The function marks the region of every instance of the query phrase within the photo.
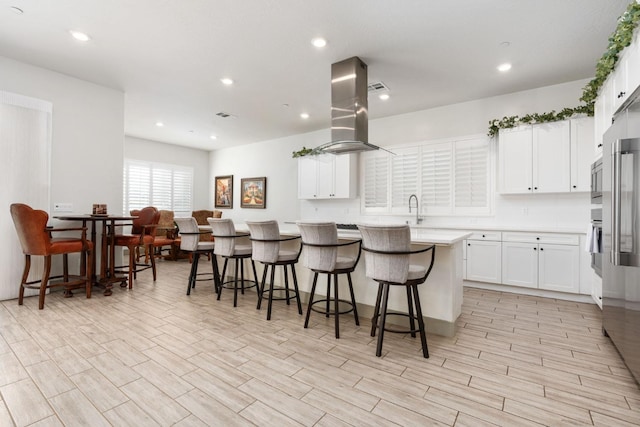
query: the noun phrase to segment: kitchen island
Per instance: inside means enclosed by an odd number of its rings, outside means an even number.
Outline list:
[[[421,301],[422,311],[425,317],[427,332],[450,337],[455,334],[455,323],[461,312],[463,293],[463,241],[472,234],[466,231],[411,228],[412,249],[418,249],[422,246],[436,244],[436,249],[434,266],[426,282],[418,287]],[[377,291],[377,283],[365,276],[364,254],[352,276],[355,296],[359,313],[363,317],[372,317]],[[389,296],[389,309],[406,312],[407,306],[405,288],[393,287]],[[313,273],[299,263],[297,268],[299,287],[305,301],[311,288]],[[359,239],[361,234],[356,230],[338,230],[338,238],[343,241]],[[294,224],[280,224],[281,234],[286,235],[296,235],[300,233]],[[428,261],[424,254],[412,255],[412,263],[427,265]],[[327,286],[318,286],[317,295],[321,293]],[[341,278],[341,284],[346,282],[346,278]],[[296,242],[287,245],[296,245],[300,243]],[[348,248],[354,252],[358,249]],[[237,229],[244,228],[242,224]]]

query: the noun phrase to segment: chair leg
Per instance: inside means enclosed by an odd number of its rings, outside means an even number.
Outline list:
[[[338,279],[338,275],[334,274],[334,296],[335,318],[335,336],[338,340],[339,336],[339,300]]]
[[[267,320],[270,320],[271,316],[273,297],[274,287],[275,269],[275,265],[271,265],[270,285],[269,286],[268,307],[267,316]],[[285,272],[285,279],[286,277],[286,270]]]
[[[40,286],[39,295],[39,308],[41,311],[44,307],[45,296],[51,268],[51,256],[45,256],[44,263],[43,273]]]
[[[28,277],[30,269],[31,260],[31,256],[29,255],[25,255],[25,265],[20,285],[18,301],[19,305],[23,305],[24,293],[25,289],[24,285],[26,284]]]
[[[422,316],[421,306],[418,292],[418,288],[415,283],[412,287],[414,295],[414,300],[416,307],[416,314],[418,318],[419,331],[420,335],[423,353],[423,358],[429,358],[428,348],[425,329],[424,320]]]
[[[268,270],[269,265],[265,265],[264,269],[263,270],[263,274],[259,291],[257,307],[258,310],[262,309],[261,308],[261,303],[263,298],[264,290],[266,283],[266,278]]]
[[[348,272],[347,275],[349,285],[349,289],[353,308],[354,313],[355,323],[358,327],[359,325],[359,318],[358,314],[357,309],[354,293],[351,276]]]
[[[221,278],[220,285],[217,297],[217,300],[220,300],[222,289],[224,284],[225,276],[227,268],[229,258],[225,258],[225,262],[224,262],[222,274]]]
[[[384,282],[383,287],[383,294],[381,306],[381,312],[378,319],[379,323],[378,327],[379,331],[376,350],[376,356],[380,357],[382,352],[382,348],[385,326],[386,321],[387,309],[389,290],[389,284]]]
[[[314,272],[314,276],[312,286],[308,303],[307,311],[305,320],[304,324],[304,328],[308,328],[308,325],[312,308],[313,301],[314,299],[318,276],[318,272]]]
[[[133,248],[129,248],[129,262],[128,281],[129,279],[128,288],[132,290],[133,279],[135,276],[135,249]]]
[[[416,336],[415,322],[414,319],[415,318],[414,314],[412,296],[412,290],[410,286],[406,286],[407,300],[408,308],[408,312],[410,327],[410,331],[411,337],[415,338]]]
[[[81,271],[85,278],[86,298],[91,298],[93,282],[92,284],[92,268],[94,253],[95,248],[92,247],[89,251],[83,251],[83,256],[82,254],[83,259]],[[88,260],[88,266],[85,261],[85,260]],[[86,258],[84,257],[86,253]]]
[[[212,265],[213,276],[214,284],[214,288],[217,295],[220,291],[221,286],[219,273],[217,259],[216,255],[214,253],[210,253],[210,257]]]
[[[238,270],[240,262],[240,258],[235,258],[235,262],[234,281],[234,295],[233,306],[237,308],[237,304],[238,284]]]
[[[330,313],[329,315],[330,311],[331,283],[331,275],[327,273],[327,282],[326,297],[325,306],[326,304],[325,311],[325,317],[329,319]]]
[[[288,280],[287,267],[287,265],[283,265],[284,273],[285,290],[285,294],[286,304],[289,305],[290,305],[290,297]]]
[[[197,267],[197,263],[192,263],[188,280],[187,293],[185,294],[190,295],[191,289],[193,287],[195,287],[195,280],[194,280],[196,272]]]
[[[296,273],[295,269],[295,265],[291,264],[291,270],[293,279],[294,287],[297,303],[298,311],[299,315],[302,315],[302,308],[300,298],[299,290]]]
[[[376,301],[374,309],[374,313],[371,320],[371,331],[370,335],[374,338],[376,330],[379,316],[380,307],[383,285],[382,283],[379,283]]]
[[[153,281],[155,282],[157,277],[156,266],[155,256],[151,256],[150,258],[152,269],[153,277]],[[150,245],[146,249],[152,253],[153,253],[153,247],[154,246]]]
[[[245,288],[244,285],[244,259],[239,259],[240,265],[241,283],[240,281],[241,290],[241,294],[244,295]]]
[[[254,276],[254,281],[256,288],[256,292],[258,296],[258,299],[261,299],[261,295],[259,286],[259,282],[258,282],[256,269],[254,260],[252,259],[251,258],[251,263]]]

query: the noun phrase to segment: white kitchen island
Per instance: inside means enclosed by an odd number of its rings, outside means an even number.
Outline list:
[[[455,334],[455,323],[461,312],[463,296],[463,240],[472,234],[464,231],[412,228],[412,244],[415,250],[422,246],[436,244],[436,249],[434,266],[426,282],[418,286],[423,314],[425,318],[427,332],[450,337]],[[371,318],[377,292],[377,283],[365,277],[364,258],[363,254],[356,269],[352,275],[355,296],[360,316]],[[389,309],[407,312],[406,292],[404,287],[392,287],[389,297]],[[296,268],[300,290],[303,295],[303,301],[307,298],[311,288],[313,273],[299,263]],[[339,230],[339,239],[344,241],[361,238],[359,231]],[[297,227],[291,224],[280,224],[281,233],[286,235],[299,234]],[[412,263],[426,265],[429,261],[424,253],[412,256]],[[327,287],[320,284],[326,283],[326,276],[320,278],[316,293],[321,294]],[[349,295],[343,285],[347,283],[346,278],[340,277],[342,295]],[[355,245],[348,250],[355,251]],[[344,315],[345,322],[350,315]]]

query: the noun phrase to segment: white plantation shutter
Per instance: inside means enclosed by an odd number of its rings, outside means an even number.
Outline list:
[[[422,147],[421,168],[421,187],[422,191],[420,200],[423,207],[423,212],[430,213],[447,213],[451,211],[452,189],[452,145],[449,141],[444,143],[431,144]]]
[[[489,139],[483,138],[455,142],[455,208],[481,208],[488,207],[489,185]]]
[[[140,209],[150,205],[158,209],[173,210],[176,216],[187,216],[191,214],[193,202],[193,169],[188,167],[130,160],[125,160],[124,171],[124,189],[123,193],[124,199],[124,213],[128,214],[132,209]]]
[[[395,150],[396,155],[391,157],[391,208],[398,208],[407,209],[410,195],[417,194],[418,186],[418,172],[419,148],[412,148],[404,150]]]
[[[430,215],[473,215],[491,213],[491,155],[490,141],[487,137],[481,136],[476,138],[441,140],[437,142],[426,142],[417,147],[394,147],[393,151],[396,155],[381,155],[377,153],[366,153],[363,163],[364,194],[363,211],[367,213],[404,213],[408,206],[408,199],[411,194],[419,195],[420,213]]]
[[[388,180],[389,162],[387,158],[376,153],[369,153],[363,154],[364,158],[363,190],[364,198],[364,208],[373,211],[378,211],[382,208],[387,208],[388,204]]]

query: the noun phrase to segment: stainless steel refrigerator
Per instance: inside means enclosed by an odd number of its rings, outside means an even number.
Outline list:
[[[603,227],[602,231],[604,248],[602,260],[603,296],[603,330],[610,337],[635,379],[640,383],[640,89],[629,99],[633,100],[614,116],[614,122],[604,136],[603,163],[603,192],[602,196]]]

